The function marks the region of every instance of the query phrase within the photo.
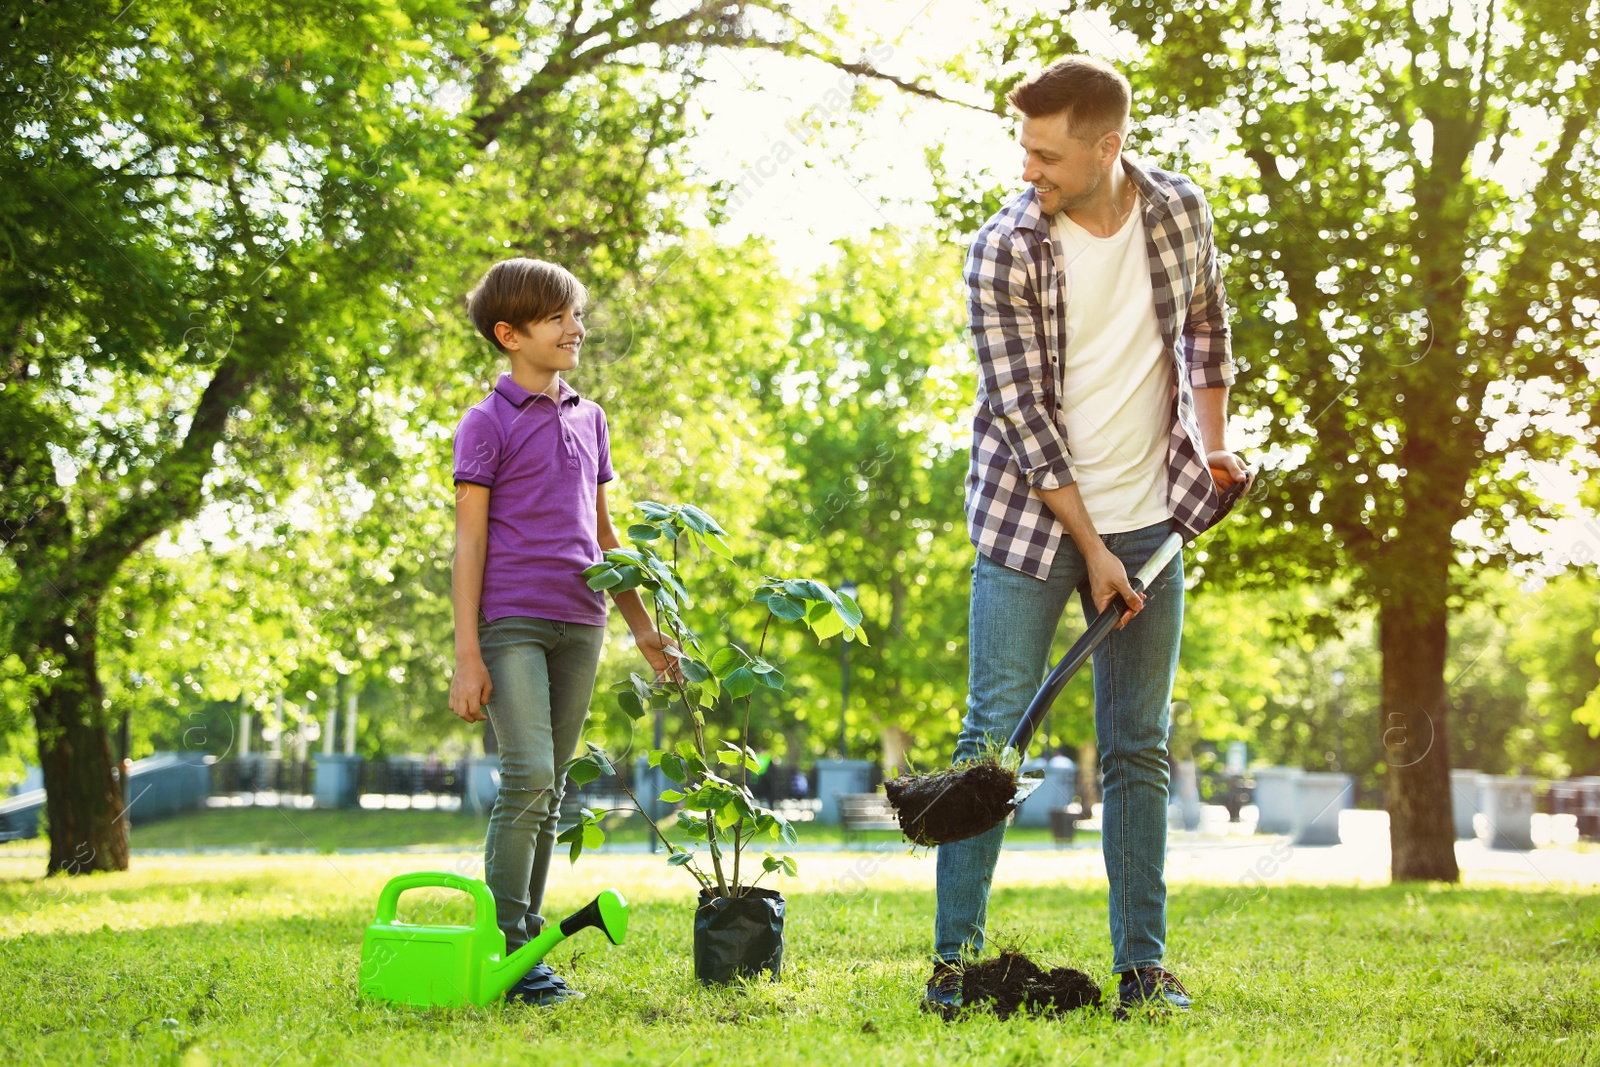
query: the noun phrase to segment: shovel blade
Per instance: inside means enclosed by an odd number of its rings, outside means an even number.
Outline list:
[[[1011,802],[1013,807],[1019,806],[1045,781],[1042,772],[1018,777],[1018,783]]]

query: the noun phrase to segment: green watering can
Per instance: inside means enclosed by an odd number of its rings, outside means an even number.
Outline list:
[[[492,893],[483,881],[447,872],[417,872],[392,878],[381,892],[374,922],[365,929],[358,989],[363,997],[420,1006],[487,1005],[502,1001],[505,993],[555,946],[586,926],[600,929],[612,944],[622,944],[628,926],[628,904],[617,890],[605,889],[590,903],[557,924],[547,924],[540,934],[508,956],[504,934],[498,927]],[[473,926],[407,924],[396,921],[397,899],[406,890],[439,886],[463,891],[474,898],[475,914]]]

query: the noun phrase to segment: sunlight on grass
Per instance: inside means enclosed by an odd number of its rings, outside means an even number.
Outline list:
[[[575,867],[558,866],[547,915],[564,916],[606,885],[621,888],[634,908],[629,941],[616,949],[587,932],[562,945],[550,961],[589,996],[557,1009],[399,1010],[355,998],[359,941],[384,881],[398,872],[434,868],[478,874],[479,856],[467,851],[424,857],[400,854],[141,858],[130,873],[43,880],[34,858],[0,858],[0,984],[8,1061],[70,1061],[492,1063],[572,1056],[586,1063],[918,1063],[961,1057],[976,1063],[1318,1063],[1322,1062],[1575,1063],[1600,1054],[1600,895],[1461,887],[1275,887],[1242,893],[1234,886],[1176,886],[1170,902],[1169,964],[1200,997],[1191,1015],[1163,1022],[1120,1023],[1091,1011],[1056,1021],[972,1019],[948,1026],[916,1011],[934,913],[928,862],[903,855],[812,855],[784,889],[791,899],[783,980],[730,990],[701,990],[690,977],[691,884],[646,855],[591,856]],[[1109,981],[1104,883],[1033,880],[1040,868],[1008,854],[1018,876],[999,879],[991,907],[992,938]],[[466,923],[464,897],[433,891],[403,897],[404,916]]]

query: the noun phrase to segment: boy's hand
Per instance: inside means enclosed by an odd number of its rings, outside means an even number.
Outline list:
[[[656,671],[656,681],[668,680],[680,683],[684,681],[681,669],[675,659],[665,652],[665,649],[680,647],[672,640],[654,629],[635,636],[636,644],[650,665]]]
[[[481,708],[489,703],[492,692],[492,682],[481,656],[470,659],[458,660],[450,689],[450,709],[461,719],[470,723],[486,721],[487,715]]]

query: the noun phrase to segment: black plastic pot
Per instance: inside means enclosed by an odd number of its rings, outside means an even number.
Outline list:
[[[694,926],[694,963],[696,979],[707,985],[728,983],[740,978],[753,978],[767,972],[775,981],[781,972],[785,902],[783,896],[774,890],[755,888],[736,898],[716,896],[705,890],[701,890]]]

